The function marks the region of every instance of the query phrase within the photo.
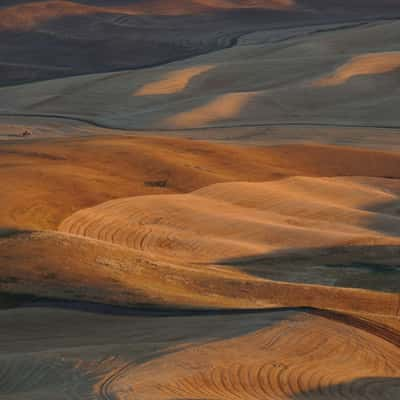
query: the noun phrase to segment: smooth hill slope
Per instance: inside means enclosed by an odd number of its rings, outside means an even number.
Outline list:
[[[53,117],[27,117],[15,116],[0,116],[0,142],[27,143],[35,142],[39,139],[54,140],[55,138],[65,140],[85,137],[102,136],[152,136],[185,138],[223,144],[268,146],[301,144],[305,145],[332,145],[344,148],[366,148],[372,150],[395,152],[400,151],[399,131],[395,128],[354,127],[281,125],[220,128],[212,128],[177,130],[123,130],[104,128],[82,121]],[[179,83],[173,82],[171,86],[163,86],[163,90],[172,90]],[[34,134],[30,137],[21,137],[21,133],[27,130]],[[151,91],[155,88],[160,89],[158,85],[150,86]]]
[[[255,257],[283,250],[328,248],[338,246],[361,246],[390,244],[400,234],[398,213],[400,186],[391,180],[358,178],[316,178],[294,177],[277,181],[262,183],[226,183],[214,185],[185,195],[163,195],[135,197],[110,201],[92,208],[79,211],[62,222],[59,229],[64,232],[93,238],[121,245],[151,254],[157,254],[182,262],[216,262],[226,259],[249,256]]]
[[[105,126],[129,129],[187,129],[205,127],[225,127],[255,125],[320,124],[324,125],[399,126],[398,110],[399,106],[398,79],[400,68],[398,40],[400,21],[381,21],[352,27],[332,25],[315,27],[310,30],[297,29],[259,32],[242,39],[238,46],[155,68],[107,74],[91,75],[0,89],[1,112],[47,115],[61,115],[85,119]]]
[[[31,295],[41,298],[86,301],[132,307],[171,308],[255,309],[281,307],[309,307],[375,314],[398,317],[398,294],[373,291],[322,286],[285,283],[262,279],[243,273],[236,269],[224,268],[214,265],[172,262],[164,259],[155,253],[151,255],[124,247],[77,236],[53,232],[7,232],[0,237],[0,260],[2,267],[2,276],[0,282],[0,291],[4,293]]]
[[[265,181],[298,175],[321,176],[343,176],[400,177],[400,157],[394,153],[326,146],[301,145],[264,147],[243,147],[160,137],[115,136],[107,137],[100,136],[83,138],[60,138],[2,143],[0,151],[0,177],[3,189],[0,194],[0,203],[4,205],[0,211],[0,227],[11,227],[21,229],[54,229],[64,219],[76,211],[118,198],[148,194],[161,194],[189,192],[214,183],[234,181]],[[66,134],[80,128],[64,126]],[[90,133],[97,133],[96,129]]]
[[[284,283],[288,266],[306,261],[290,250],[276,258],[282,261],[273,265],[276,274],[273,281],[242,272],[243,267],[228,259],[221,265],[209,263],[196,264],[187,256],[163,252],[131,249],[122,242],[114,244],[101,233],[101,240],[59,232],[28,232],[0,230],[0,308],[4,292],[18,303],[22,294],[43,298],[27,307],[1,311],[0,348],[0,396],[7,399],[80,398],[104,399],[139,396],[144,399],[174,400],[178,398],[267,399],[273,400],[339,398],[391,400],[399,395],[399,290],[384,294],[388,287],[382,284],[373,291],[329,286],[332,282],[320,281],[326,286]],[[75,163],[83,182],[88,182],[89,170],[108,171],[108,186],[97,187],[109,193],[117,176],[155,177],[142,164],[143,171],[131,160],[146,152],[176,165],[177,160],[202,168],[221,179],[231,180],[247,174],[258,179],[265,174],[271,181],[263,183],[224,183],[203,188],[193,194],[173,195],[175,214],[171,214],[167,195],[154,196],[143,209],[151,214],[140,220],[145,231],[150,224],[159,226],[168,221],[191,234],[204,234],[203,227],[215,229],[222,220],[203,213],[219,210],[217,217],[228,216],[222,225],[225,238],[243,227],[259,225],[248,238],[268,239],[276,235],[279,225],[299,229],[305,221],[320,229],[315,239],[332,234],[362,235],[357,239],[369,241],[363,248],[350,241],[334,251],[335,257],[349,260],[353,250],[359,259],[399,266],[398,209],[399,179],[292,177],[276,180],[286,174],[306,173],[391,175],[398,178],[399,162],[397,154],[323,146],[287,146],[267,148],[241,148],[175,139],[123,137],[81,139],[58,139],[2,144],[2,169],[16,178],[6,185],[35,193],[38,182],[61,163],[65,178],[72,175],[64,163]],[[399,282],[398,276],[393,278],[381,264],[366,279],[379,275],[387,285],[388,281]],[[317,255],[317,259],[332,259],[331,248],[307,249]],[[22,179],[30,169],[38,173],[28,187]],[[60,189],[57,208],[70,202]],[[122,200],[108,202],[110,214],[121,212],[113,206]],[[121,233],[127,232],[128,215],[120,225]],[[131,307],[126,309],[106,307],[104,303]],[[199,184],[195,175],[186,175],[193,185]],[[83,186],[73,185],[76,194],[82,194]],[[261,215],[267,216],[267,224],[260,227]],[[337,276],[347,275],[347,268],[341,268]],[[209,310],[196,316],[196,308]],[[126,202],[141,202],[144,198],[138,197]],[[24,215],[19,208],[12,216]],[[60,309],[64,305],[78,310]],[[79,312],[79,308],[98,312]],[[21,198],[27,208],[32,204]]]
[[[2,1],[0,5],[0,40],[2,44],[0,51],[0,84],[47,79],[78,74],[109,71],[155,65],[230,46],[241,33],[264,28],[271,24],[286,24],[292,21],[296,24],[304,18],[314,19],[319,17],[301,9],[293,12],[293,0],[259,0],[255,1],[209,0],[172,0],[114,1],[90,0],[86,1],[50,0],[37,1],[27,0]]]
[[[351,394],[351,399],[380,398],[390,400],[398,393],[399,370],[398,295],[359,290],[282,283],[255,278],[235,270],[212,266],[170,263],[143,253],[92,239],[52,232],[10,232],[0,237],[0,262],[2,266],[1,291],[16,294],[27,294],[65,300],[91,301],[142,308],[141,312],[93,305],[87,307],[108,314],[62,310],[53,302],[31,303],[29,308],[2,311],[0,382],[0,395],[8,399],[33,399],[56,396],[63,399],[83,397],[104,399],[135,394],[144,399],[174,399],[187,397],[193,399],[218,396],[223,399],[260,399],[323,398]],[[193,308],[219,308],[221,313],[196,315]],[[261,309],[257,312],[236,314],[239,308],[271,308],[270,312]],[[192,308],[190,317],[180,314],[178,308]],[[330,309],[326,310],[296,309],[303,306]],[[235,308],[236,312],[221,312],[223,308]],[[71,307],[85,307],[84,303],[72,303]],[[172,307],[175,311],[169,312],[164,307]],[[149,306],[148,314],[142,309]],[[292,308],[274,309],[283,306]]]
[[[144,399],[174,400],[178,398],[202,399],[206,398],[235,399],[239,398],[266,400],[349,398],[353,400],[377,399],[392,400],[399,396],[399,348],[374,331],[363,330],[342,321],[300,311],[285,310],[252,314],[183,315],[173,314],[165,318],[160,314],[119,316],[37,307],[2,311],[2,328],[0,332],[0,348],[2,355],[0,370],[2,381],[0,396],[10,399],[56,398],[66,400],[81,398],[100,399],[129,397],[139,394]]]
[[[342,85],[354,77],[373,75],[378,75],[393,72],[400,68],[400,52],[381,52],[379,53],[372,53],[355,57],[343,66],[338,68],[332,75],[321,79],[315,82],[314,85],[322,87],[325,86],[335,86]]]
[[[353,400],[376,399],[394,400],[400,393],[399,372],[400,367],[399,348],[367,332],[355,330],[348,326],[313,315],[309,316],[299,313],[271,326],[246,335],[182,350],[131,368],[110,388],[124,390],[129,395],[134,394],[144,400],[156,399],[167,400],[186,398],[196,400],[208,398],[253,400],[258,399],[340,399],[348,398]]]
[[[342,2],[329,0],[324,2],[309,0],[185,0],[145,0],[117,1],[109,2],[100,0],[19,0],[10,2],[6,0],[0,6],[0,15],[2,20],[0,24],[0,30],[30,30],[50,20],[65,17],[73,17],[85,15],[100,15],[104,14],[127,15],[176,16],[215,13],[222,11],[247,10],[255,9],[259,12],[263,10],[275,10],[293,12],[303,12],[304,18],[308,14],[316,13],[326,17],[335,17],[356,16],[360,18],[370,16],[388,15],[391,9],[396,9],[396,0],[389,0],[378,2],[372,1],[350,0],[344,8]],[[275,17],[279,19],[279,13]]]
[[[152,0],[124,2],[111,2],[91,1],[45,0],[33,2],[26,1],[12,6],[0,8],[0,30],[29,30],[53,19],[86,15],[106,14],[127,15],[172,15],[172,16],[211,12],[220,10],[253,9],[251,8],[261,9],[284,10],[293,8],[296,3],[292,0],[258,0],[254,1],[206,0],[165,1],[161,0]]]

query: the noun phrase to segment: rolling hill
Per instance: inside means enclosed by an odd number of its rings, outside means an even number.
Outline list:
[[[254,1],[212,0],[145,0],[121,0],[112,2],[101,0],[21,0],[13,1],[5,0],[0,3],[0,39],[2,43],[0,50],[0,84],[5,85],[74,75],[153,66],[232,46],[242,34],[263,29],[291,26],[295,27],[319,23],[330,23],[398,16],[398,4],[396,0],[374,1],[353,0],[344,2],[340,0],[319,1],[311,0],[258,0]]]
[[[1,0],[0,11],[0,400],[332,400],[392,400],[400,398],[400,46],[400,4],[395,0]]]
[[[86,121],[110,128],[175,131],[208,128],[291,126],[395,128],[400,126],[398,115],[398,78],[400,69],[399,50],[397,41],[400,25],[399,21],[381,21],[362,24],[314,26],[305,30],[297,29],[270,30],[244,36],[234,47],[159,67],[105,74],[95,74],[4,88],[0,89],[0,113],[7,115],[19,115],[56,116]]]

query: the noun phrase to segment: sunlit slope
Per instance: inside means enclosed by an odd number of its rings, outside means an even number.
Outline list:
[[[396,126],[400,124],[397,111],[399,106],[398,77],[400,64],[397,38],[400,31],[400,22],[388,21],[343,29],[332,27],[316,27],[313,32],[292,31],[287,39],[276,39],[277,31],[260,33],[243,40],[239,46],[156,68],[112,74],[92,75],[0,89],[0,99],[2,104],[0,112],[17,112],[31,114],[54,114],[82,118],[110,127],[135,128],[186,129],[204,127],[222,127],[265,124],[312,124],[380,126]]]
[[[325,146],[300,145],[264,147],[243,147],[159,137],[124,137],[118,136],[101,137],[49,139],[29,142],[4,143],[0,151],[0,178],[4,188],[0,193],[0,201],[3,206],[0,212],[0,227],[10,227],[24,229],[53,229],[64,219],[76,211],[114,199],[132,196],[189,192],[218,182],[241,181],[268,181],[296,175],[323,176],[346,175],[398,178],[400,173],[400,157],[393,153]]]
[[[0,334],[0,348],[2,355],[0,370],[3,381],[0,392],[6,399],[19,399],[22,392],[24,399],[53,398],[65,399],[86,398],[119,398],[122,392],[130,397],[139,394],[144,399],[163,399],[174,400],[178,398],[202,399],[207,398],[236,399],[238,395],[244,399],[297,399],[349,398],[356,400],[365,400],[366,392],[371,399],[393,400],[399,394],[399,350],[396,346],[396,330],[379,326],[379,320],[369,315],[367,320],[345,317],[341,319],[329,313],[323,315],[299,310],[266,311],[255,313],[219,313],[212,315],[181,315],[175,312],[164,318],[158,314],[109,315],[47,307],[25,307],[2,312],[2,328]],[[361,328],[356,324],[362,321]]]
[[[82,208],[98,204],[110,199],[145,194],[187,192],[217,182],[241,179],[271,179],[293,173],[291,162],[281,161],[283,148],[270,155],[270,150],[246,149],[238,147],[201,143],[182,139],[126,137],[108,137],[52,139],[45,142],[6,144],[1,149],[1,173],[4,190],[1,195],[4,207],[1,213],[0,227],[8,226],[22,228],[55,228],[65,217]],[[270,165],[270,159],[274,160],[274,165]],[[307,166],[303,160],[298,163]]]
[[[298,313],[290,316],[285,320],[277,321],[274,325],[240,337],[216,341],[189,349],[184,349],[148,362],[140,366],[131,368],[112,385],[110,392],[118,388],[146,400],[154,399],[169,400],[184,398],[200,400],[205,398],[240,399],[252,400],[257,399],[315,399],[350,398],[354,400],[362,400],[366,398],[391,400],[400,394],[399,380],[400,354],[399,348],[374,334],[374,330],[355,329],[351,325],[322,316]]]
[[[155,254],[159,254],[188,262],[215,262],[236,257],[257,256],[284,250],[341,246],[384,245],[400,235],[399,218],[396,214],[399,204],[399,186],[390,180],[344,178],[313,178],[295,177],[272,182],[260,183],[228,183],[214,185],[185,195],[147,196],[114,200],[89,209],[79,211],[68,218],[60,226],[61,231],[94,238]]]
[[[77,236],[52,232],[37,232],[32,233],[8,232],[0,236],[0,259],[2,267],[2,278],[0,282],[0,290],[7,293],[35,295],[41,297],[86,301],[127,306],[174,307],[257,308],[283,306],[296,307],[308,306],[312,307],[364,312],[395,316],[398,312],[397,307],[397,294],[383,293],[373,291],[293,284],[266,280],[248,275],[236,270],[219,267],[167,261],[155,254],[151,255],[124,247]]]
[[[355,77],[374,75],[378,75],[393,72],[400,68],[400,52],[381,52],[377,53],[373,53],[359,56],[352,59],[347,63],[339,68],[331,75],[317,80],[314,84],[321,87],[326,86],[336,86],[344,84],[351,79]]]

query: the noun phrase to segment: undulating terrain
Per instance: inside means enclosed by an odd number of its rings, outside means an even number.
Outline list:
[[[400,14],[398,0],[162,0],[2,0],[0,10],[0,400],[106,399],[131,400],[301,400],[395,400],[400,398]]]
[[[0,85],[88,73],[152,66],[232,46],[244,34],[258,30],[291,26],[301,27],[317,23],[358,21],[399,16],[398,0],[353,0],[345,3],[341,0],[322,1],[316,0],[119,0],[2,0],[0,6]]]

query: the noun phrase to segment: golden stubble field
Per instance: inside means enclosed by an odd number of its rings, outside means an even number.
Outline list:
[[[147,400],[330,399],[394,400],[400,397],[400,234],[399,73],[398,20],[380,18],[395,2],[363,2],[363,13],[375,13],[374,19],[356,19],[360,4],[355,0],[348,7],[348,20],[324,21],[245,31],[242,24],[233,30],[243,32],[233,45],[208,49],[205,54],[157,67],[80,76],[0,88],[0,400],[91,399]],[[161,17],[195,21],[196,14],[208,11],[207,18],[235,23],[227,10],[249,15],[260,7],[271,17],[308,12],[322,16],[320,1],[206,1],[179,2],[117,2],[111,6],[102,1],[38,2],[0,7],[0,38],[12,24],[23,25],[20,34],[65,32],[78,21],[96,21],[97,30],[107,19],[123,29],[139,21],[157,21]],[[335,10],[339,2],[331,0],[328,9]]]

